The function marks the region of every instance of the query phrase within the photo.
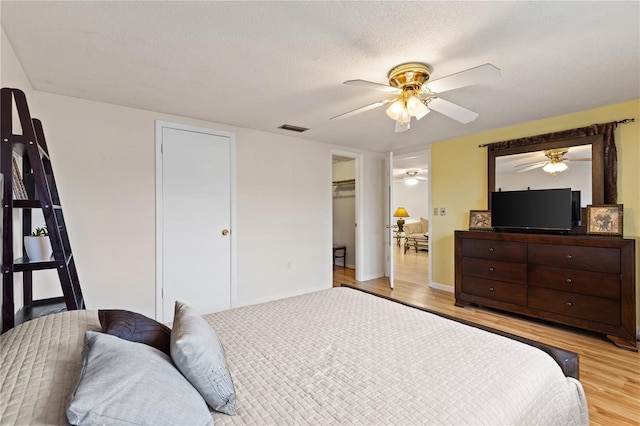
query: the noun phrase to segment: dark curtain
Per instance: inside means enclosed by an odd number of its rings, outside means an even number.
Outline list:
[[[617,204],[617,155],[614,137],[614,133],[617,123],[613,122],[609,123],[595,124],[585,127],[573,129],[551,133],[492,143],[487,145],[489,151],[495,151],[512,148],[533,145],[563,139],[583,137],[598,135],[603,135],[604,165],[604,202],[607,204]]]

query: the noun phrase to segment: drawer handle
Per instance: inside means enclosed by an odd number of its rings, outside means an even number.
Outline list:
[[[489,290],[489,291],[493,292],[495,290],[494,287],[490,287]]]
[[[489,252],[494,252],[494,248],[492,247],[490,247],[489,250]]]
[[[495,271],[494,267],[490,267],[488,268],[489,272],[494,272]]]
[[[567,260],[572,260],[572,254],[571,256],[570,254],[566,256]]]
[[[572,279],[571,278],[567,278],[566,281],[567,284],[571,284],[572,283]]]
[[[572,302],[570,301],[568,302],[566,302],[566,306],[568,307],[572,307]]]

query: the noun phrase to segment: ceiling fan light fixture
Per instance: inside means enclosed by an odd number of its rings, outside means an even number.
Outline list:
[[[409,178],[405,179],[405,184],[412,186],[418,184],[419,180],[414,177]]]
[[[401,93],[386,111],[388,116],[396,122],[395,132],[403,132],[409,130],[410,126],[411,117],[415,117],[418,120],[428,114],[429,110],[422,99],[416,94],[421,91],[424,84],[429,80],[430,74],[430,70],[426,64],[418,63],[405,63],[394,68],[389,72],[388,77],[390,86],[400,89]]]
[[[543,167],[543,171],[548,172],[546,173],[554,174],[560,172],[562,172],[568,169],[568,166],[563,162],[550,162]]]
[[[417,170],[409,170],[405,172],[409,177],[405,179],[405,184],[410,185],[414,185],[418,184],[419,181],[416,177],[419,171]]]
[[[418,120],[427,114],[429,110],[422,100],[414,95],[410,95],[407,100],[407,110],[411,116],[415,116]]]
[[[559,149],[554,149],[548,150],[544,152],[545,156],[551,160],[543,167],[543,171],[555,175],[556,173],[565,171],[568,167],[564,160],[564,155],[567,154],[568,150],[567,148],[561,148]]]
[[[399,121],[401,122],[401,126],[404,123],[410,123],[411,117],[411,115],[408,109],[406,107],[402,110]]]
[[[404,109],[404,102],[400,98],[395,101],[387,108],[386,112],[389,117],[395,121],[399,120]]]
[[[389,81],[390,86],[398,88],[402,90],[409,88],[413,88],[419,91],[423,85],[430,79],[430,71],[427,65],[423,63],[406,63],[397,66],[390,70],[387,77]]]
[[[395,132],[398,133],[407,131],[411,129],[411,125],[410,121],[406,122],[407,123],[400,121],[402,120],[397,120],[395,124]]]

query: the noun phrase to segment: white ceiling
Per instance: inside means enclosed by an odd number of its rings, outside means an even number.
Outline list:
[[[640,2],[206,2],[0,2],[2,25],[35,89],[48,92],[179,115],[375,151],[403,151],[450,138],[640,98]],[[386,73],[398,63],[421,61],[432,67],[432,80],[489,62],[502,70],[501,80],[446,92],[442,97],[479,113],[479,118],[465,126],[434,111],[412,127],[411,131],[395,135],[393,122],[381,107],[344,120],[328,120],[333,116],[385,98],[383,93],[341,84],[344,80],[361,79],[387,84]],[[276,128],[284,123],[311,128],[300,135]]]

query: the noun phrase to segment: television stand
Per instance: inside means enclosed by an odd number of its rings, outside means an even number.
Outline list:
[[[493,232],[455,231],[455,305],[460,306],[476,304],[602,333],[617,346],[626,349],[636,351],[635,239],[588,236]]]

